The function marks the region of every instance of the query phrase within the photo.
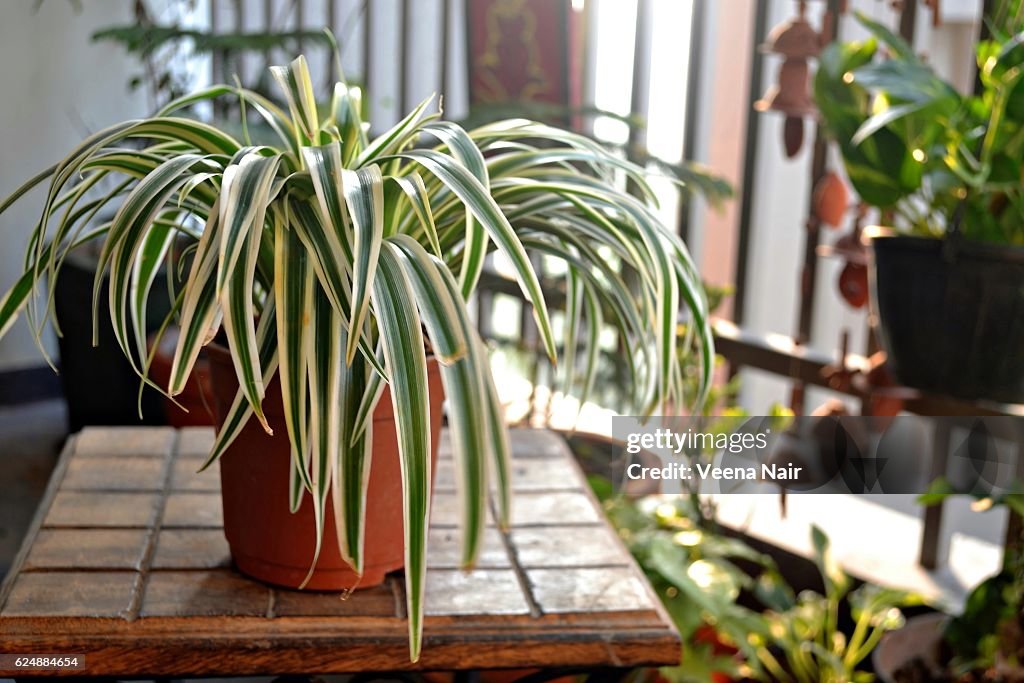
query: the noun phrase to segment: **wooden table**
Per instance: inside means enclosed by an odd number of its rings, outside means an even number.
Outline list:
[[[53,673],[93,676],[199,676],[556,667],[625,667],[676,663],[680,654],[679,637],[646,580],[605,520],[562,439],[547,431],[513,430],[514,514],[512,528],[503,532],[490,521],[478,569],[468,574],[458,570],[457,509],[451,458],[445,438],[441,446],[430,533],[423,655],[415,666],[408,660],[402,576],[391,576],[383,586],[359,591],[348,597],[271,588],[233,572],[222,527],[218,468],[194,475],[213,438],[207,429],[104,428],[84,430],[66,445],[34,523],[0,592],[0,654],[84,654],[86,668]],[[0,665],[0,675],[19,674]]]

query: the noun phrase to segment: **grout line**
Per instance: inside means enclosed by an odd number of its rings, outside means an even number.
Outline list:
[[[171,445],[171,452],[164,465],[161,494],[157,504],[152,526],[146,539],[146,548],[139,568],[140,578],[136,585],[136,589],[133,593],[131,602],[126,615],[127,621],[134,621],[139,617],[142,607],[142,603],[154,560],[159,533],[161,529],[171,488],[171,483],[173,476],[173,468],[180,442],[180,433],[175,429]]]
[[[525,569],[521,566],[517,552],[511,540],[510,529],[504,529],[499,526],[498,531],[503,545],[508,555],[511,566],[530,611],[530,615],[535,618],[541,617],[543,612],[539,604],[536,600],[530,587],[528,578]],[[489,501],[492,513],[496,519],[499,517],[494,498],[490,496]]]

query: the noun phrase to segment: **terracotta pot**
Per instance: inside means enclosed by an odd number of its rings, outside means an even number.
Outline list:
[[[209,363],[205,353],[200,353],[191,374],[186,383],[183,391],[172,400],[161,396],[167,425],[177,428],[204,426],[217,426],[215,411],[215,400],[211,384]],[[151,378],[160,386],[167,387],[170,381],[175,352],[179,337],[179,328],[171,325],[159,339],[159,345],[155,351],[149,373]],[[149,336],[149,348],[152,349],[158,338],[155,333]]]
[[[274,435],[268,435],[255,419],[250,421],[220,460],[225,533],[237,569],[264,582],[291,588],[299,587],[307,575],[315,550],[315,531],[313,509],[308,495],[297,513],[289,512],[288,489],[291,458],[278,380],[276,376],[267,388],[263,408]],[[389,387],[385,389],[373,417],[373,444],[366,512],[364,575],[360,579],[344,560],[339,552],[332,504],[328,496],[322,549],[313,575],[305,589],[339,591],[381,584],[387,573],[404,567],[404,542],[401,475],[394,416]],[[212,343],[208,348],[220,425],[238,387],[230,355],[225,348]],[[428,361],[432,463],[436,462],[442,415],[443,391],[438,363],[432,356]]]

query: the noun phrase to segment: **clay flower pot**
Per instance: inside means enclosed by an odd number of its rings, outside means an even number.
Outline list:
[[[241,572],[264,582],[289,588],[299,588],[308,574],[314,554],[316,537],[313,508],[307,496],[297,513],[290,513],[288,488],[291,457],[278,380],[274,379],[267,389],[263,408],[274,434],[269,436],[253,418],[220,459],[224,529],[235,565]],[[331,497],[326,504],[323,543],[315,570],[305,589],[339,591],[382,584],[387,573],[404,567],[404,540],[401,473],[395,424],[389,387],[385,389],[373,416],[373,448],[366,502],[365,559],[364,575],[360,578],[340,555]],[[213,343],[208,347],[219,425],[235,395],[238,385],[229,351]],[[436,465],[444,398],[438,362],[432,356],[428,360],[432,462]]]

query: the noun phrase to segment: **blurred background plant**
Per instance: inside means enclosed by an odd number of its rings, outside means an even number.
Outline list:
[[[942,635],[945,647],[942,653],[951,675],[955,677],[979,676],[978,680],[1002,680],[980,678],[986,672],[1002,675],[1009,681],[1024,680],[1024,574],[1024,528],[1017,527],[1017,538],[1011,538],[1004,556],[1003,566],[998,572],[976,585],[968,595],[962,612],[948,621]],[[996,496],[973,495],[973,510],[991,513],[1004,507],[1024,515],[1024,494],[1019,488]],[[938,479],[929,492],[918,499],[923,505],[938,505],[950,497],[963,495],[947,479]]]
[[[331,36],[323,31],[304,29],[241,31],[235,30],[223,31],[189,26],[184,21],[197,10],[197,0],[166,0],[158,13],[144,0],[132,0],[133,23],[104,27],[92,34],[92,41],[109,41],[119,45],[141,65],[141,71],[129,79],[128,86],[133,90],[142,87],[147,89],[150,106],[155,110],[191,90],[192,76],[181,66],[193,58],[215,54],[222,55],[219,74],[215,74],[215,80],[226,83],[234,82],[238,77],[240,60],[247,54],[267,55],[276,50],[289,54],[308,52],[310,47],[330,51],[335,47]],[[258,69],[256,82],[241,85],[266,95],[272,91],[269,75],[265,69]],[[366,5],[364,0],[359,11],[353,14],[346,28],[349,32]],[[286,12],[269,25],[278,26]],[[295,1],[284,8],[290,13]]]
[[[978,76],[975,94],[963,94],[941,77],[906,41],[881,24],[859,13],[857,19],[872,35],[866,40],[832,44],[823,52],[814,84],[815,98],[826,126],[839,145],[849,178],[863,202],[896,219],[894,227],[925,236],[943,236],[955,224],[967,239],[1006,244],[1024,244],[1024,194],[1020,182],[1020,158],[1024,143],[1024,40],[1016,31],[1022,24],[1020,0],[998,3],[988,22],[991,38],[977,43]]]
[[[768,610],[764,615],[765,629],[751,634],[760,667],[758,674],[761,679],[789,683],[865,683],[875,680],[873,673],[862,669],[862,665],[886,633],[901,628],[905,621],[901,608],[922,605],[922,599],[910,592],[865,584],[853,589],[854,583],[833,558],[829,539],[819,527],[812,526],[812,539],[816,561],[824,586],[824,593],[803,590],[785,610]],[[848,609],[853,629],[843,629],[842,617]]]

